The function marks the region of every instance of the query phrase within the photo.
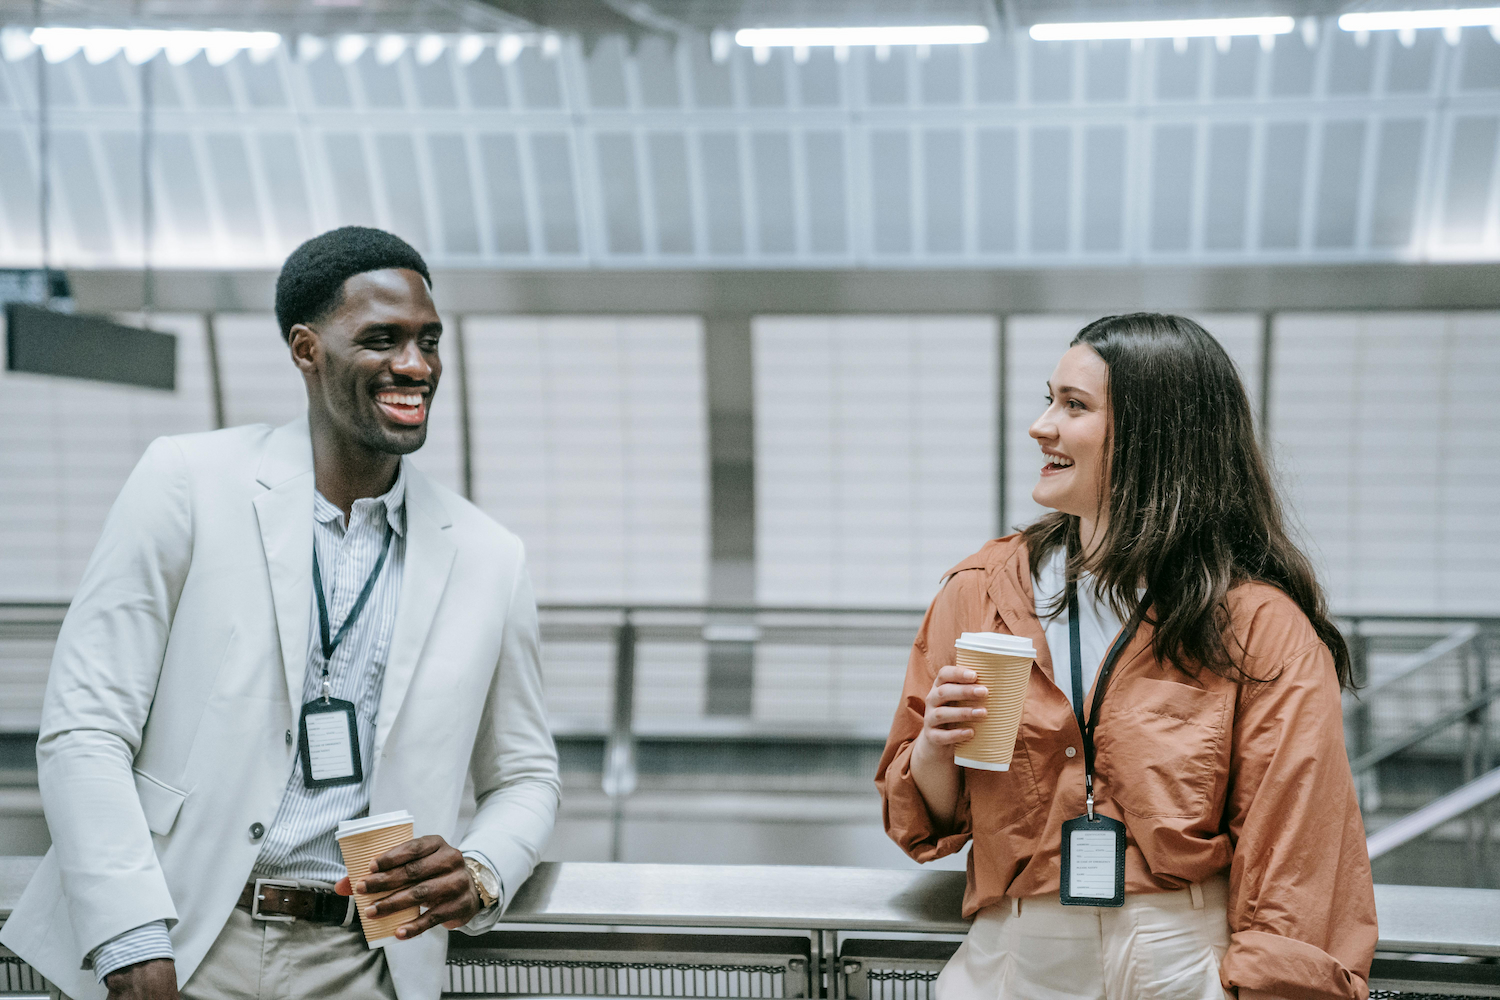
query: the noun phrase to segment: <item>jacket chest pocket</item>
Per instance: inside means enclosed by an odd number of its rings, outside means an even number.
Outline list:
[[[1229,692],[1207,690],[1184,684],[1138,677],[1107,696],[1097,735],[1098,771],[1107,784],[1109,798],[1138,817],[1208,819],[1210,811],[1217,817],[1227,776],[1227,734],[1230,704]]]

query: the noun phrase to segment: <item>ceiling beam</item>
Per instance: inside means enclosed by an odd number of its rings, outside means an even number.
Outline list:
[[[446,270],[435,273],[434,296],[444,311],[526,314],[703,314],[707,315],[897,313],[1100,313],[1145,310],[1206,311],[1500,309],[1500,264],[1390,264],[1359,265],[987,270],[550,270],[546,271]],[[158,311],[270,311],[274,298],[275,271],[163,271],[153,276]],[[140,310],[143,285],[140,271],[69,271],[75,299],[80,310],[102,312]]]

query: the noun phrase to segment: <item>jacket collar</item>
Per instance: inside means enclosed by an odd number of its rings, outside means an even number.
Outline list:
[[[1021,535],[1017,533],[988,543],[979,551],[949,570],[948,576],[963,570],[976,570],[985,573],[986,591],[1004,626],[1012,634],[1029,638],[1037,651],[1037,664],[1049,678],[1053,678],[1053,666],[1042,625],[1035,613],[1034,597],[1027,550]]]

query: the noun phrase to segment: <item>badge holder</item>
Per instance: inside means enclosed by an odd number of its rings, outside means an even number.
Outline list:
[[[1126,828],[1121,821],[1095,813],[1091,794],[1086,814],[1065,822],[1062,826],[1060,902],[1064,905],[1107,907],[1122,907],[1124,902]]]
[[[325,674],[322,697],[303,706],[300,724],[300,750],[305,788],[321,788],[360,783],[364,779],[359,745],[355,704],[346,700],[332,698],[330,686]]]

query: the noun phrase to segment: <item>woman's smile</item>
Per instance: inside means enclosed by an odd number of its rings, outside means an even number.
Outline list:
[[[1070,470],[1074,465],[1073,459],[1050,451],[1045,446],[1042,450],[1046,461],[1041,468],[1041,476],[1054,476]]]

